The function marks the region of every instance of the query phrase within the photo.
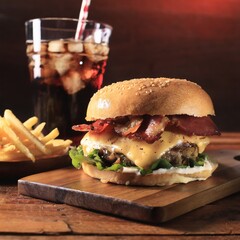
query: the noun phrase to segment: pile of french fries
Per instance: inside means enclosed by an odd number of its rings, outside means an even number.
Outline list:
[[[59,132],[57,128],[53,129],[49,134],[45,135],[41,132],[46,124],[43,122],[37,125],[39,119],[35,116],[28,119],[23,123],[15,116],[11,110],[6,109],[3,116],[4,117],[0,116],[0,161],[9,162],[30,160],[34,161],[40,159],[51,157],[60,156],[66,154],[72,142],[71,140],[57,139]]]

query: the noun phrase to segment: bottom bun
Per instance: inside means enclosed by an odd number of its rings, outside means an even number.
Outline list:
[[[142,176],[139,171],[133,168],[129,168],[125,170],[116,172],[116,171],[99,170],[93,165],[89,164],[86,162],[82,163],[82,167],[84,172],[91,177],[95,178],[100,179],[101,182],[106,183],[110,182],[111,183],[126,185],[154,186],[160,186],[171,185],[177,183],[187,183],[192,181],[201,180],[205,180],[213,174],[218,165],[217,163],[206,159],[204,166],[189,168],[179,168],[163,169],[159,169],[150,174]]]

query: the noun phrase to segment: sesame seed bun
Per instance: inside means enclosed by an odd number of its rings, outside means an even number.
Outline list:
[[[191,116],[200,117],[215,114],[212,101],[208,94],[197,84],[183,79],[157,78],[142,78],[140,79],[135,79],[114,83],[99,90],[91,99],[88,106],[86,117],[86,121],[93,121],[99,119],[114,118],[119,116],[136,115],[171,115],[186,114]]]

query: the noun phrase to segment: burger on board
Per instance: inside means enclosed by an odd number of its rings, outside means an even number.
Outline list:
[[[80,168],[91,177],[100,179],[104,183],[109,182],[128,185],[162,186],[177,183],[186,183],[196,180],[204,180],[211,176],[213,172],[217,167],[217,163],[208,157],[204,151],[209,142],[209,136],[220,134],[211,117],[215,114],[212,101],[209,95],[198,84],[182,79],[156,78],[143,78],[114,83],[99,90],[91,99],[88,106],[86,119],[90,123],[72,126],[74,130],[87,132],[82,139],[79,146],[70,150],[69,154],[75,167]]]

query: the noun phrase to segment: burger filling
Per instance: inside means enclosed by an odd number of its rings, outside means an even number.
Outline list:
[[[169,169],[174,167],[183,168],[199,166],[204,166],[204,161],[207,160],[207,155],[202,153],[198,153],[198,148],[196,144],[187,143],[183,143],[176,146],[169,150],[158,159],[148,168],[143,168],[138,166],[131,160],[123,154],[121,153],[109,151],[108,149],[104,148],[99,149],[95,149],[86,156],[85,156],[81,145],[77,148],[70,150],[70,155],[73,161],[73,165],[77,168],[81,167],[82,162],[86,161],[90,164],[95,165],[99,170],[103,170],[120,171],[124,168],[135,168],[139,170],[142,175],[148,174],[153,172],[153,171],[161,168],[165,169]]]
[[[100,170],[122,171],[126,168],[134,168],[139,170],[142,175],[151,173],[155,170],[162,168],[168,169],[173,168],[191,168],[197,166],[204,166],[207,156],[202,153],[209,142],[208,135],[218,134],[216,127],[209,117],[205,117],[199,118],[182,115],[176,116],[141,116],[127,117],[112,119],[100,120],[88,125],[84,124],[75,126],[72,129],[82,131],[89,131],[83,138],[79,147],[70,149],[70,155],[73,164],[76,168],[80,168],[83,161],[87,162],[94,165]]]

